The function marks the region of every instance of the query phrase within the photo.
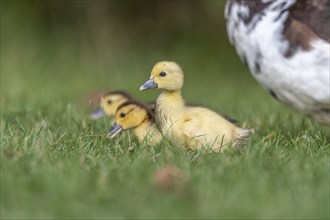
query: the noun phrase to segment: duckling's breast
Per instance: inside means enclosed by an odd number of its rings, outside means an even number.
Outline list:
[[[180,110],[177,111],[166,106],[160,105],[158,105],[156,111],[156,120],[160,128],[163,135],[168,138],[173,139],[174,136],[179,136],[177,135],[180,130],[180,124],[182,124],[181,114]]]
[[[156,106],[156,121],[159,126],[164,137],[172,142],[177,143],[181,141],[177,141],[181,135],[182,125],[184,119],[183,118],[185,106],[180,94],[178,93],[161,93],[157,99]]]
[[[134,129],[134,133],[137,138],[138,138],[139,142],[141,142],[145,141],[147,144],[148,145],[152,146],[159,143],[161,140],[161,135],[155,124],[149,121],[147,121]]]

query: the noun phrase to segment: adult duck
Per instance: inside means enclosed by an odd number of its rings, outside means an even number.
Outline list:
[[[258,1],[240,0],[228,0],[226,4],[225,15],[227,22],[227,30],[230,42],[235,46],[237,52],[241,59],[247,66],[252,74],[261,85],[275,98],[302,113],[309,116],[317,122],[330,125],[330,43],[330,0],[262,0]]]

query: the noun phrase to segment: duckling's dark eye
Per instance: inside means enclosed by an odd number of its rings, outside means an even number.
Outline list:
[[[123,119],[126,115],[126,113],[122,112],[120,114],[121,119],[122,117]]]
[[[107,103],[110,104],[113,102],[110,100],[108,100]]]
[[[163,71],[159,73],[159,76],[164,77],[167,75],[166,72]]]

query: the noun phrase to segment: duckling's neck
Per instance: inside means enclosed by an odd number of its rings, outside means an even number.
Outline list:
[[[185,104],[181,94],[181,90],[177,90],[173,91],[164,91],[158,96],[157,101],[157,106],[161,105],[166,105],[167,107],[172,109],[173,108],[177,109],[178,108],[182,108]],[[162,106],[164,107],[166,106]]]

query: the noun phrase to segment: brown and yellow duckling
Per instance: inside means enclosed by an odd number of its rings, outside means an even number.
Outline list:
[[[100,108],[99,108],[95,110],[90,114],[90,118],[95,120],[100,118],[104,116],[107,116],[114,117],[117,109],[120,105],[126,101],[131,100],[132,100],[132,97],[127,92],[123,91],[112,91],[103,95],[100,102]]]
[[[143,90],[155,88],[161,89],[162,93],[158,97],[156,103],[156,121],[159,125],[162,133],[170,142],[193,149],[199,149],[205,146],[210,146],[215,151],[219,151],[225,149],[229,145],[238,146],[245,142],[252,130],[240,128],[217,113],[207,108],[196,106],[187,106],[184,101],[181,94],[181,90],[183,86],[184,78],[183,72],[179,65],[174,62],[163,61],[155,64],[152,70],[150,79],[141,86],[139,90]]]
[[[117,135],[124,130],[132,129],[136,137],[138,138],[139,142],[144,142],[145,140],[148,145],[154,145],[160,142],[162,138],[161,134],[157,127],[155,123],[154,113],[152,111],[148,106],[143,104],[139,102],[130,100],[123,103],[119,106],[116,112],[115,117],[115,122],[110,130],[108,134],[112,139]]]

